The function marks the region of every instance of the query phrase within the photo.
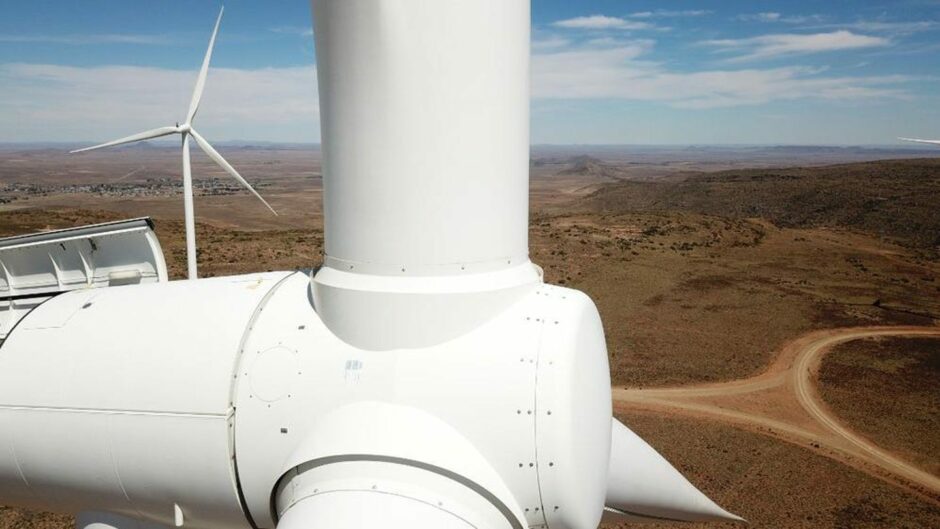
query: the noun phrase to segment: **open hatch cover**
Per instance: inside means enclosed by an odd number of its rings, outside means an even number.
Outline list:
[[[162,250],[149,218],[138,218],[0,239],[0,342],[4,339],[20,319],[45,300],[55,295],[72,290],[167,281],[167,270]]]

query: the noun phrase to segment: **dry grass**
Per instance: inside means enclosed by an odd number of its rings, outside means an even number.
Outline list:
[[[605,211],[649,211],[680,210],[736,218],[762,218],[784,227],[836,227],[876,234],[921,250],[936,259],[940,246],[940,160],[934,159],[896,160],[806,168],[754,169],[707,173],[692,173],[680,181],[625,182],[603,188],[586,199],[585,203]]]
[[[680,212],[615,214],[581,213],[534,216],[531,241],[531,258],[545,268],[547,281],[562,283],[588,292],[595,300],[604,319],[614,383],[632,386],[669,385],[740,378],[762,371],[781,344],[809,330],[850,325],[931,322],[940,312],[940,263],[923,261],[911,250],[862,234],[830,229],[785,229],[763,221],[727,219]]]
[[[73,528],[75,524],[73,516],[62,514],[36,512],[13,508],[0,506],[0,529],[69,529]]]
[[[826,402],[848,425],[883,447],[893,451],[936,475],[940,474],[940,378],[940,340],[905,338],[886,338],[845,343],[834,349],[823,361],[819,374],[821,395]]]

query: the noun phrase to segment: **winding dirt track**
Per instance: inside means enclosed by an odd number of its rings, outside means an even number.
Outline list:
[[[656,389],[613,389],[614,406],[618,408],[652,410],[718,419],[746,429],[774,436],[799,445],[814,447],[820,453],[911,491],[936,504],[940,504],[940,479],[874,444],[842,423],[820,398],[815,384],[822,357],[837,344],[865,338],[889,336],[922,337],[940,337],[940,327],[912,327],[859,327],[818,331],[806,334],[787,344],[766,371],[754,377],[723,383]]]

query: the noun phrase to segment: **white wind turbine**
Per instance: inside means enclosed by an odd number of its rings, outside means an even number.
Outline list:
[[[220,11],[197,80],[190,105],[184,123],[153,129],[94,146],[72,151],[69,153],[77,153],[176,134],[180,134],[182,138],[182,147],[185,225],[188,279],[197,279],[197,271],[192,182],[189,141],[191,136],[204,152],[230,175],[262,202],[273,214],[278,214],[265,200],[191,125],[196,115],[205,85],[214,44],[224,10],[224,6]]]

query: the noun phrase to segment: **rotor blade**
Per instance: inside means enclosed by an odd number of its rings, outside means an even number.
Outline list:
[[[277,217],[277,213],[260,194],[256,192],[252,186],[211,146],[205,139],[194,130],[190,130],[190,133],[202,150],[213,160],[263,203]]]
[[[921,139],[907,138],[899,137],[898,139],[902,141],[910,142],[919,143],[925,144],[940,145],[940,140],[927,140]]]
[[[93,146],[70,151],[70,154],[78,153],[97,149],[139,141],[143,140],[156,138],[179,132],[176,126],[169,126],[150,130],[108,142]]]
[[[214,45],[224,10],[224,5],[220,10],[208,47],[202,66],[199,73],[186,119],[186,123],[191,123],[197,113],[202,95],[205,85],[209,66]]]
[[[605,517],[631,521],[744,521],[740,517],[726,511],[712,501],[687,480],[654,449],[619,421],[613,418],[611,449]]]

